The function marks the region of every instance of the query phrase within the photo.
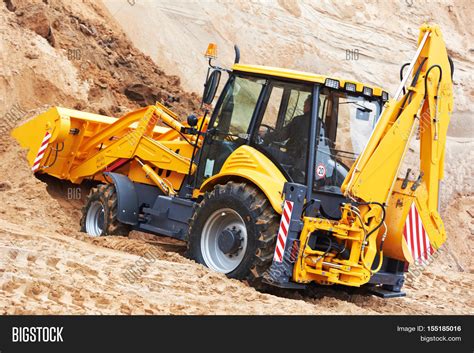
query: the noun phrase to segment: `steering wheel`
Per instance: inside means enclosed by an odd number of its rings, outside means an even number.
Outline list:
[[[260,126],[260,127],[264,127],[267,128],[267,132],[274,132],[275,130],[275,128],[269,125],[265,124],[262,123]]]
[[[256,137],[258,145],[259,144],[264,144],[265,140],[265,138],[267,135],[267,134],[272,132],[275,131],[275,128],[266,124],[261,124],[260,127],[262,127],[266,128],[266,132],[263,132],[265,133],[259,131]]]

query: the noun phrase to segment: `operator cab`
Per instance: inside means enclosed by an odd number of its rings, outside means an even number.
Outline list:
[[[381,113],[384,102],[389,96],[379,88],[366,86],[358,83],[334,79],[312,74],[288,70],[238,64],[234,66],[229,78],[218,100],[209,125],[205,146],[202,150],[197,176],[199,185],[208,178],[218,173],[231,153],[243,145],[250,145],[270,159],[280,170],[288,181],[312,186],[313,197],[321,201],[321,208],[326,218],[340,218],[339,204],[346,201],[340,188],[350,168],[363,149]],[[309,166],[309,160],[315,161]]]

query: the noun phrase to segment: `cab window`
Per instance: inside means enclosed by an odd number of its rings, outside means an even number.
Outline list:
[[[277,81],[272,81],[270,88],[269,93],[264,101],[262,114],[256,129],[253,142],[257,147],[262,149],[290,176],[293,181],[300,183],[305,183],[308,144],[311,114],[311,95],[312,85],[295,84]]]

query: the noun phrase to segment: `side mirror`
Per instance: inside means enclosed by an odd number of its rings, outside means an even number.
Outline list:
[[[361,109],[362,108],[357,108],[356,111],[356,118],[357,120],[368,121],[370,117],[370,114],[371,110]]]
[[[237,64],[240,62],[240,50],[238,46],[236,45],[234,45],[235,56],[234,63]]]
[[[211,72],[204,86],[203,100],[201,101],[205,104],[211,104],[216,94],[218,86],[220,81],[221,75],[221,71],[216,69]]]
[[[187,122],[190,127],[194,127],[196,126],[198,122],[198,117],[197,119],[196,115],[192,114],[187,117]]]

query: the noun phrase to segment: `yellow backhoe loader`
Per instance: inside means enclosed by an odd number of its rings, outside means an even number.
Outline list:
[[[285,288],[302,288],[310,282],[358,287],[369,284],[381,296],[400,296],[407,264],[424,263],[445,242],[446,234],[438,210],[439,183],[443,176],[446,134],[453,105],[452,88],[453,63],[448,56],[440,29],[435,25],[422,25],[417,50],[412,61],[401,68],[402,81],[393,98],[380,88],[351,80],[277,68],[241,64],[238,47],[232,70],[213,65],[217,47],[210,45],[206,54],[209,65],[204,91],[202,116],[189,115],[185,124],[170,110],[158,103],[115,118],[55,107],[17,127],[12,134],[28,152],[27,157],[33,171],[78,183],[88,179],[98,183],[88,196],[80,227],[91,236],[124,235],[133,229],[188,241],[188,257],[218,272],[259,285],[263,283]],[[400,179],[401,167],[413,134],[420,137],[420,157],[418,169]],[[222,74],[229,76],[212,112],[210,108],[215,97]]]

